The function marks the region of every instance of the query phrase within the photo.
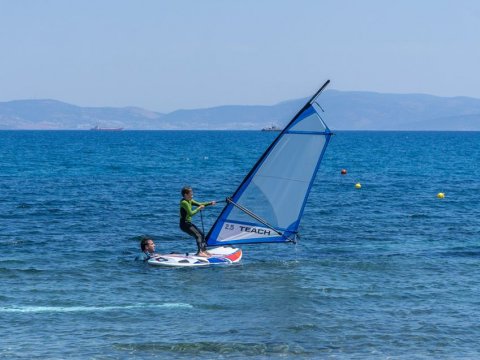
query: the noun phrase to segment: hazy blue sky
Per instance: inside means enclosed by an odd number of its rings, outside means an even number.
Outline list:
[[[37,98],[51,98],[83,106],[136,106],[166,112],[181,108],[193,108],[232,104],[271,104],[290,99],[308,96],[328,78],[332,80],[331,88],[341,90],[361,90],[398,93],[427,93],[435,95],[480,97],[480,0],[411,0],[393,1],[379,0],[319,1],[299,0],[190,0],[0,0],[0,101]]]

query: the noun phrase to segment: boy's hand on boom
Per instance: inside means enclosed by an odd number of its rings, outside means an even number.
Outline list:
[[[205,205],[200,205],[198,206],[199,210],[203,210],[205,207]],[[216,205],[216,201],[212,201],[208,204],[211,205]]]

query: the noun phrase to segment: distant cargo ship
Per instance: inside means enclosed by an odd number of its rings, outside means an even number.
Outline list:
[[[270,125],[272,126],[269,126],[262,128],[262,131],[276,131],[280,132],[282,129],[275,125]]]
[[[123,128],[109,128],[99,127],[98,125],[90,129],[92,131],[121,131],[125,128],[121,127]]]

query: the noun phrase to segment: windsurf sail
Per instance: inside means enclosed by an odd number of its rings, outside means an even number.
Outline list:
[[[227,203],[207,235],[206,240],[209,246],[236,244],[296,241],[297,232],[311,187],[332,134],[320,115],[323,110],[316,101],[319,96],[329,83],[329,79],[312,97],[293,118],[273,142],[260,158],[231,197],[226,199]]]

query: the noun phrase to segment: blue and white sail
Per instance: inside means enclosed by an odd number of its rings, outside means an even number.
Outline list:
[[[260,158],[232,196],[227,199],[227,204],[224,208],[209,232],[206,239],[209,246],[252,243],[296,241],[297,230],[314,180],[332,133],[319,115],[322,110],[316,101],[329,82],[328,80],[293,118]]]

